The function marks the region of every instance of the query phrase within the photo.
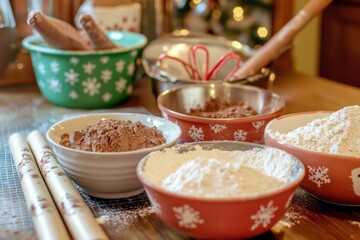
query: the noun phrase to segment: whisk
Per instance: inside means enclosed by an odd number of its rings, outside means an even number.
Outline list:
[[[226,64],[231,61],[235,61],[235,64],[227,76],[222,80],[227,81],[232,78],[237,69],[240,67],[241,59],[239,55],[233,52],[228,53],[224,55],[217,60],[211,68],[209,65],[209,59],[210,57],[208,49],[204,46],[200,45],[195,45],[190,47],[187,55],[187,62],[179,57],[172,56],[167,53],[164,53],[159,56],[158,62],[160,66],[165,59],[172,60],[181,64],[184,68],[190,79],[195,80],[205,80],[205,81],[216,78],[219,72],[224,66]],[[199,61],[198,56],[201,54],[197,54],[198,51],[202,51],[205,62],[204,71],[199,70]]]

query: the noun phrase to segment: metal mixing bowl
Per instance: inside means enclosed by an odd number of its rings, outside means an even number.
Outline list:
[[[164,118],[166,118],[180,126],[182,133],[180,140],[184,142],[223,140],[233,140],[250,142],[263,143],[263,138],[264,130],[268,122],[276,117],[280,116],[285,104],[284,100],[276,94],[268,90],[253,86],[240,85],[225,83],[217,84],[195,84],[179,86],[165,91],[158,96],[158,105]],[[231,103],[242,102],[251,107],[259,114],[255,116],[234,118],[208,118],[189,115],[190,109],[204,106],[211,98],[216,98]]]
[[[146,73],[152,79],[155,93],[157,95],[166,90],[180,85],[198,83],[217,83],[224,82],[224,79],[231,70],[232,65],[225,65],[223,69],[219,73],[216,79],[207,81],[189,78],[184,68],[178,66],[180,65],[162,64],[160,65],[158,60],[160,55],[165,53],[181,59],[186,60],[190,48],[195,45],[200,45],[206,47],[209,51],[209,66],[213,66],[218,59],[228,53],[232,52],[236,53],[240,56],[242,63],[255,53],[255,49],[249,47],[236,41],[231,41],[221,37],[207,34],[191,32],[187,30],[179,30],[159,38],[149,43],[144,49],[142,56],[142,63]],[[245,78],[232,80],[231,83],[236,84],[243,84],[257,86],[263,88],[268,88],[274,79],[274,75],[270,66],[263,68],[258,72]],[[199,65],[203,65],[205,60],[199,59]]]

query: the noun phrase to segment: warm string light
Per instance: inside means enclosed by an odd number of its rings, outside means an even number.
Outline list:
[[[190,5],[191,8],[194,8],[202,2],[202,0],[191,0]]]
[[[184,22],[182,28],[186,28],[198,31],[208,32],[233,38],[250,46],[257,47],[263,45],[271,35],[271,28],[268,24],[271,20],[269,19],[271,3],[264,3],[260,7],[259,3],[250,1],[245,3],[238,3],[241,1],[233,0],[217,0],[215,4],[211,1],[197,0],[174,0],[177,4],[177,11],[181,13]],[[188,4],[185,7],[179,7],[179,2]]]
[[[257,30],[257,35],[261,38],[266,38],[268,35],[268,31],[266,27],[259,27]]]
[[[240,42],[236,41],[232,41],[232,46],[237,49],[242,49],[243,46]]]
[[[243,20],[244,16],[244,11],[242,7],[238,6],[236,7],[234,7],[233,12],[233,19],[238,22]]]

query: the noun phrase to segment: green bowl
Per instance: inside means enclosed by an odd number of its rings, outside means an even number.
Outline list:
[[[92,51],[66,51],[52,48],[48,46],[40,36],[36,35],[29,36],[24,39],[22,43],[25,49],[30,51],[33,66],[38,86],[44,97],[50,102],[57,105],[70,108],[83,108],[90,109],[110,107],[124,102],[131,94],[137,66],[136,63],[141,53],[141,51],[147,43],[147,39],[144,35],[137,33],[114,31],[108,31],[107,34],[111,40],[122,47],[117,49]]]

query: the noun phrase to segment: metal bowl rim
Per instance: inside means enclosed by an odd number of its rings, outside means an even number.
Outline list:
[[[161,111],[166,111],[179,118],[189,121],[202,122],[206,121],[207,122],[232,122],[236,121],[237,123],[242,122],[254,121],[266,118],[270,118],[277,115],[284,109],[285,105],[285,100],[279,95],[269,90],[253,86],[243,85],[236,85],[228,83],[213,83],[209,84],[195,84],[183,85],[175,87],[168,89],[158,95],[157,100],[158,106]],[[181,89],[198,87],[203,88],[215,88],[213,87],[218,86],[230,88],[234,88],[249,89],[253,91],[260,92],[265,92],[270,94],[272,98],[276,99],[280,101],[280,105],[275,111],[268,113],[264,114],[260,114],[255,116],[236,118],[213,118],[199,117],[186,114],[175,111],[164,106],[162,103],[163,98],[168,95],[174,92],[181,90]]]

